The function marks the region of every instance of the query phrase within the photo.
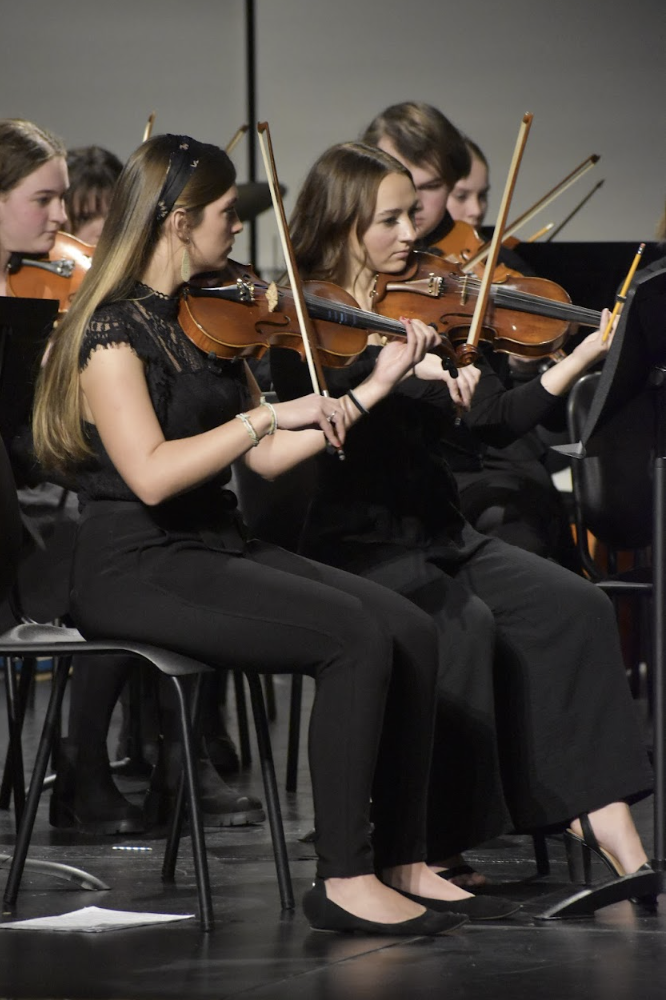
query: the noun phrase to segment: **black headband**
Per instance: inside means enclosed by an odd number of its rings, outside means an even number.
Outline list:
[[[168,216],[192,175],[198,164],[202,144],[187,136],[170,135],[167,137],[177,142],[177,146],[170,155],[167,172],[157,204],[156,215],[156,221],[161,222]]]

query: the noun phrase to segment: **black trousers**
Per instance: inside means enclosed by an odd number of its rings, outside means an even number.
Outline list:
[[[525,831],[562,825],[574,817],[617,800],[634,800],[651,790],[652,777],[627,684],[613,609],[607,597],[589,582],[554,563],[479,533],[467,525],[459,542],[445,540],[427,549],[347,540],[317,554],[407,596],[432,616],[441,635],[437,714],[429,799],[428,858],[434,862],[512,829]]]
[[[79,527],[73,570],[72,613],[79,628],[88,637],[124,637],[161,645],[215,666],[266,672],[300,672],[314,676],[316,691],[309,732],[310,765],[313,785],[319,876],[348,877],[373,872],[375,868],[413,862],[425,858],[425,814],[434,717],[434,697],[438,660],[437,631],[428,615],[395,593],[364,580],[259,542],[250,542],[242,554],[213,546],[201,535],[173,535],[157,525],[150,511],[139,504],[103,501],[89,505]],[[372,798],[375,830],[371,837],[370,802]]]

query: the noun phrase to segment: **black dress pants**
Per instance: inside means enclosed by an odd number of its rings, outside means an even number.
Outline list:
[[[428,812],[428,859],[435,862],[512,829],[525,831],[563,825],[575,816],[618,800],[635,800],[651,790],[652,777],[627,684],[613,609],[609,599],[589,582],[554,563],[478,533],[467,524],[459,541],[445,539],[426,548],[345,540],[317,552],[319,558],[334,558],[350,569],[407,596],[430,614],[439,628],[441,657],[438,681],[438,699]]]
[[[425,858],[425,815],[434,715],[434,694],[438,661],[437,632],[431,619],[410,602],[375,584],[260,542],[249,542],[243,553],[213,547],[208,533],[179,534],[159,528],[150,510],[137,503],[103,501],[90,504],[80,523],[73,569],[72,615],[86,637],[123,637],[164,646],[209,664],[263,672],[300,672],[314,676],[316,691],[309,732],[310,764],[313,784],[319,876],[348,877],[373,872],[375,868],[413,862]],[[370,798],[375,829],[371,838]]]

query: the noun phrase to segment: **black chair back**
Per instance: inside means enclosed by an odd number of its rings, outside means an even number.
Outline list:
[[[578,527],[589,531],[603,544],[613,550],[635,550],[650,546],[652,534],[652,464],[654,459],[652,442],[653,402],[651,394],[647,391],[638,395],[610,420],[598,436],[598,454],[572,461],[572,475]],[[568,431],[572,442],[580,441],[600,376],[596,372],[584,376],[575,384],[569,395],[567,409]]]

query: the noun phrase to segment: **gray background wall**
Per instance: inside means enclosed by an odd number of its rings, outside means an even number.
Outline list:
[[[666,197],[666,133],[663,108],[666,91],[666,4],[661,0],[559,0],[550,4],[537,0],[467,0],[466,4],[444,0],[256,0],[257,62],[257,117],[270,122],[280,178],[288,186],[287,211],[310,163],[329,144],[354,137],[381,108],[398,100],[419,99],[435,104],[484,148],[493,171],[489,222],[496,212],[522,114],[529,109],[535,116],[510,215],[518,215],[593,152],[601,155],[601,163],[527,230],[551,220],[557,224],[599,179],[606,183],[561,236],[568,240],[651,240]],[[225,145],[246,116],[244,0],[25,0],[21,5],[2,0],[0,47],[0,117],[24,116],[60,132],[69,146],[98,143],[125,157],[140,142],[149,111],[157,111],[156,131],[184,132]],[[268,268],[281,265],[271,214],[260,216],[258,266]],[[246,150],[241,144],[234,154],[241,180],[246,179]],[[248,242],[241,236],[234,256],[245,260]]]

